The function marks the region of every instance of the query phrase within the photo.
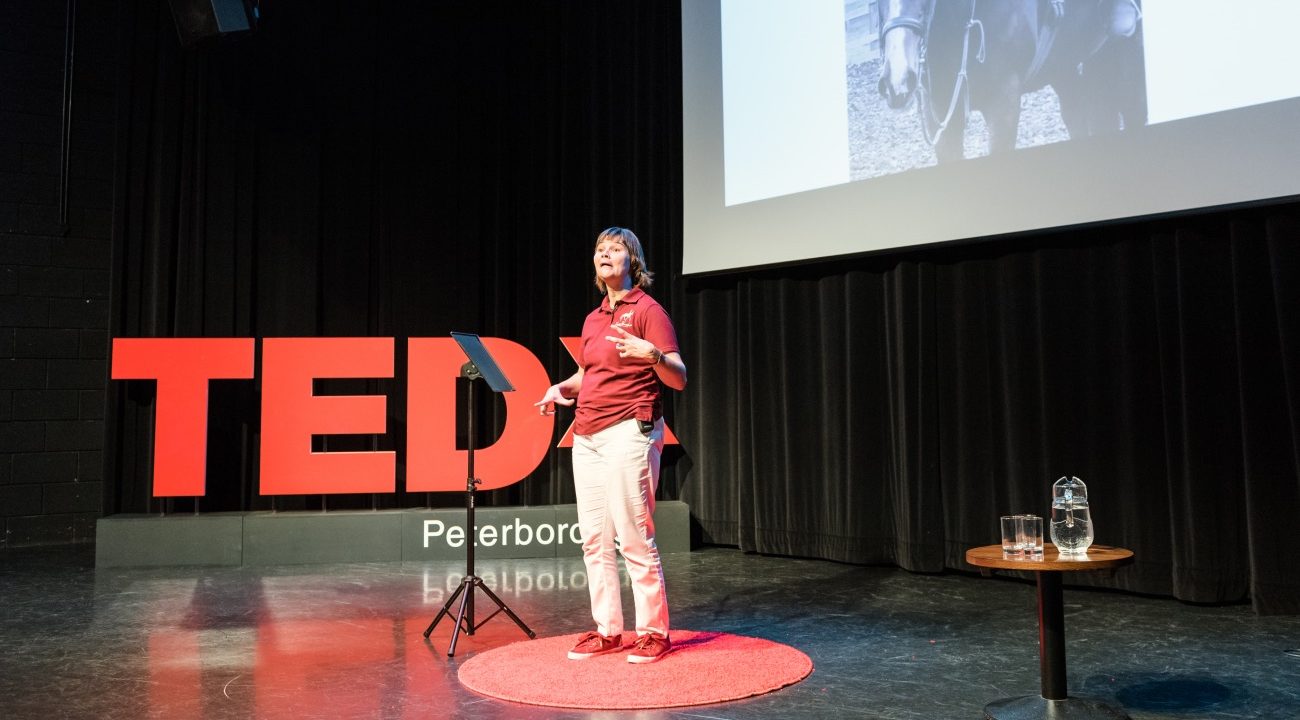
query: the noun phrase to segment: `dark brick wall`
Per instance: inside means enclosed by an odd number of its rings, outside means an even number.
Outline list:
[[[59,222],[66,3],[46,0],[3,0],[0,4],[0,521],[3,525],[0,547],[91,541],[103,504],[103,452],[113,195],[117,4],[111,0],[78,0],[66,225]]]

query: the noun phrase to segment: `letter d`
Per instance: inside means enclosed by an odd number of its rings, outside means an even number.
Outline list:
[[[467,361],[465,355],[451,338],[408,338],[407,464],[406,487],[411,492],[464,491],[466,484],[467,451],[456,448],[456,388],[461,366]],[[532,404],[551,385],[545,369],[534,355],[521,345],[504,339],[485,337],[483,343],[517,390],[501,394],[506,408],[505,425],[495,443],[485,443],[481,438],[477,447],[475,475],[483,481],[478,489],[484,491],[505,487],[523,479],[536,469],[546,456],[554,429],[554,416],[540,414]],[[485,383],[479,389],[490,392]]]

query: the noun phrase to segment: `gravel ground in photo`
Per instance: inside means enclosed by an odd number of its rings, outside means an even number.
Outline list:
[[[934,165],[937,161],[932,147],[924,138],[914,101],[902,110],[891,110],[877,91],[881,62],[877,59],[847,67],[850,180],[862,180]],[[1050,86],[1022,96],[1022,112],[1018,130],[1017,149],[1064,141],[1070,137],[1060,118],[1058,98]],[[987,132],[982,115],[972,109],[963,138],[966,158],[982,157],[988,153]]]

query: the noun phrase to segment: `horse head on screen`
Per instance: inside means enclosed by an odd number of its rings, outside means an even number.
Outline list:
[[[1059,100],[1061,119],[1072,138],[1145,124],[1146,108],[1140,30],[1141,0],[880,0],[877,4],[882,67],[877,89],[890,108],[898,110],[915,103],[923,131],[940,161],[963,158],[963,133],[970,110],[979,111],[986,123],[990,153],[1016,147],[1022,95],[1051,85]]]
[[[922,52],[933,10],[935,0],[880,0],[877,4],[879,36],[882,60],[878,91],[892,109],[901,109],[911,101],[918,86],[921,70]]]

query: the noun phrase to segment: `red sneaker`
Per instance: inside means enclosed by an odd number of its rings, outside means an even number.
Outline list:
[[[572,660],[583,660],[598,655],[620,650],[622,646],[621,634],[612,636],[603,636],[594,630],[583,635],[575,646],[568,653],[568,658]]]
[[[650,633],[639,636],[633,644],[633,649],[626,659],[631,663],[650,663],[658,660],[671,651],[671,642],[666,636],[656,633]]]

